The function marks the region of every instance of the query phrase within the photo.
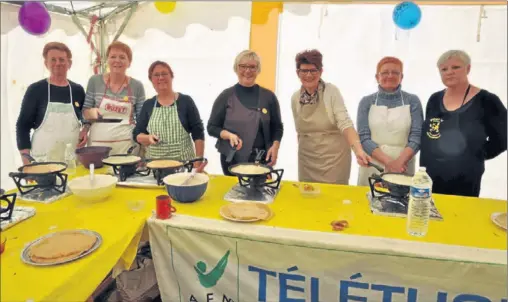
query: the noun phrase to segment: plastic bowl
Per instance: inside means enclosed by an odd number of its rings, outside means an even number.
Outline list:
[[[169,196],[174,200],[181,203],[190,203],[199,200],[203,196],[206,191],[208,185],[209,179],[209,175],[202,173],[197,173],[194,177],[191,184],[183,186],[181,184],[192,174],[189,172],[180,172],[182,173],[177,173],[166,176],[163,180],[165,186]]]
[[[85,168],[89,169],[90,164],[93,163],[95,168],[101,168],[103,165],[102,159],[109,157],[109,154],[112,148],[104,146],[90,146],[88,147],[83,147],[76,150],[76,155],[79,161]]]
[[[69,181],[68,186],[71,191],[79,200],[87,202],[93,202],[102,201],[108,198],[113,192],[115,188],[118,181],[117,177],[109,175],[97,174],[94,177],[94,182],[93,187],[90,181],[90,176],[79,177]]]

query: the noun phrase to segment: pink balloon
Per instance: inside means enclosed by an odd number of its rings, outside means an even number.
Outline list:
[[[51,24],[51,18],[44,4],[39,2],[26,1],[21,7],[19,11],[18,18],[19,23],[24,30],[30,34],[37,35],[42,35],[46,33],[49,29]]]

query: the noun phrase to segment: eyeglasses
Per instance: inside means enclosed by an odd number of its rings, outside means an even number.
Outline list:
[[[381,72],[380,75],[384,77],[386,77],[390,75],[397,76],[398,76],[402,73],[398,71],[383,71],[385,72]]]
[[[248,70],[253,71],[257,71],[258,69],[257,65],[249,65],[241,64],[237,66],[241,69],[240,70],[244,71]]]
[[[164,77],[164,78],[169,76],[169,73],[165,72],[161,73],[158,73],[152,74],[152,78],[157,78]]]
[[[302,75],[305,75],[310,73],[311,75],[315,75],[320,71],[317,69],[298,69],[298,73]]]

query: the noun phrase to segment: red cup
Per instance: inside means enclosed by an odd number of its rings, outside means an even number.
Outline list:
[[[156,215],[157,219],[169,219],[172,215],[173,212],[177,212],[175,207],[171,205],[171,200],[170,196],[166,195],[161,195],[156,197]]]

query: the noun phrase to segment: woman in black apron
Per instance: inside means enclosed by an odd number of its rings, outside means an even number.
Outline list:
[[[263,152],[262,162],[274,166],[277,161],[279,147],[283,132],[283,128],[278,100],[273,92],[256,84],[255,80],[260,71],[260,59],[255,52],[247,50],[240,53],[235,60],[234,69],[238,77],[238,83],[231,87],[224,90],[218,97],[213,105],[207,128],[209,135],[218,138],[216,146],[221,156],[221,164],[224,175],[231,175],[228,169],[231,165],[244,162],[253,162],[259,152]],[[230,153],[236,147],[237,152]]]
[[[448,88],[432,95],[427,103],[425,121],[423,126],[420,156],[420,166],[426,167],[427,172],[433,181],[433,193],[478,197],[480,193],[481,181],[485,168],[485,160],[494,158],[507,149],[507,109],[496,95],[472,85],[468,82],[468,76],[471,66],[469,57],[464,51],[451,50],[442,55],[438,61],[438,66],[443,84]]]

